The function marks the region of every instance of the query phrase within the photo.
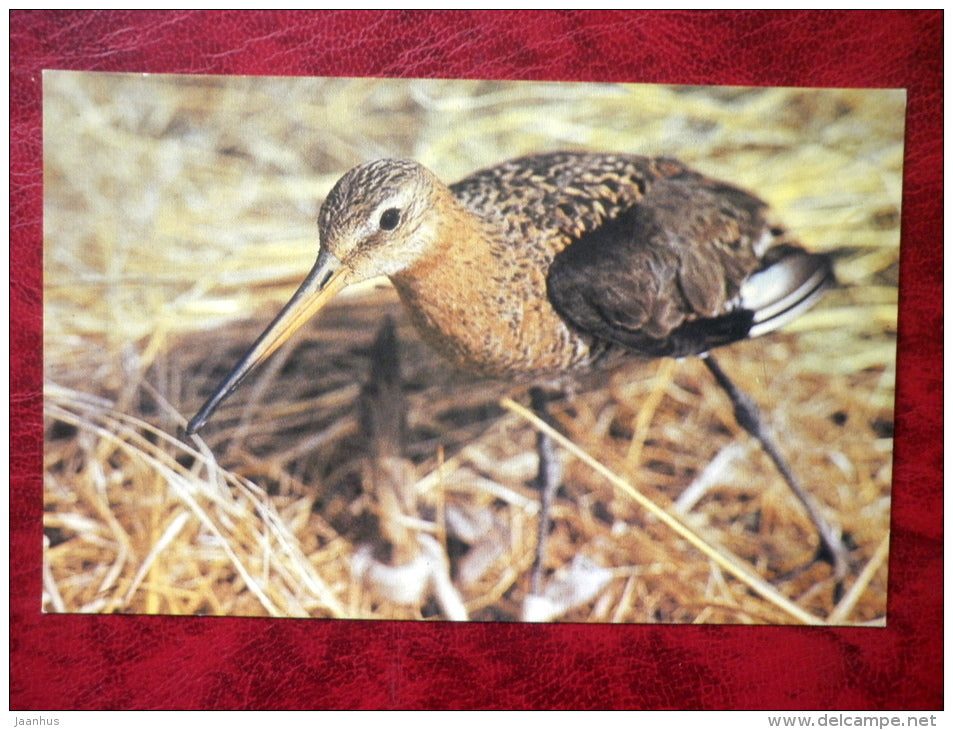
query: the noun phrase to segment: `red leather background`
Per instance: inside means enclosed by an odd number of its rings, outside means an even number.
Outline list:
[[[315,12],[13,11],[10,16],[11,74],[11,474],[11,709],[488,708],[928,709],[942,707],[942,194],[942,12],[446,12]],[[41,387],[42,217],[41,70],[46,68],[223,74],[395,76],[627,81],[691,84],[906,87],[909,97],[904,197],[896,458],[888,628],[848,630],[762,627],[455,625],[41,614]]]

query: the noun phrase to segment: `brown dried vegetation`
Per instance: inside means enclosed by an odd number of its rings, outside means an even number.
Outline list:
[[[903,94],[894,92],[682,88],[482,82],[152,77],[51,72],[44,77],[45,319],[44,610],[49,611],[339,617],[343,618],[516,620],[522,615],[536,535],[535,426],[500,400],[526,401],[525,392],[451,371],[419,341],[386,281],[349,290],[242,386],[197,440],[182,435],[184,423],[308,271],[317,247],[314,219],[322,197],[344,169],[377,156],[414,156],[450,182],[481,166],[523,153],[565,148],[675,155],[704,172],[752,189],[769,202],[809,249],[839,250],[837,272],[843,286],[785,332],[719,352],[723,367],[762,405],[795,471],[845,533],[853,551],[844,596],[836,596],[827,564],[812,561],[818,542],[803,512],[767,459],[734,422],[729,404],[698,361],[632,363],[551,404],[560,431],[572,442],[756,577],[747,585],[562,446],[563,485],[556,503],[547,566],[561,621],[780,623],[807,621],[876,625],[886,621]],[[367,392],[374,339],[388,314],[396,323],[402,386],[375,401]],[[375,435],[364,428],[368,404],[378,421],[407,423],[398,447],[393,427]]]

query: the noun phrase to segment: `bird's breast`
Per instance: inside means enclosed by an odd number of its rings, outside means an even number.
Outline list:
[[[522,251],[520,255],[509,255],[506,250],[479,241],[469,245],[455,245],[451,251],[445,251],[391,278],[414,323],[431,346],[456,366],[493,377],[543,376],[570,371],[587,363],[590,357],[590,341],[572,330],[552,306],[546,292],[546,272],[552,256],[542,247]]]

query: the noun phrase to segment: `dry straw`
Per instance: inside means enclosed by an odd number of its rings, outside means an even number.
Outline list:
[[[182,437],[182,425],[307,272],[316,250],[316,208],[337,177],[354,164],[380,156],[414,156],[450,182],[474,169],[521,153],[566,148],[669,154],[758,192],[810,249],[836,251],[840,289],[784,333],[726,349],[720,361],[763,407],[793,467],[853,548],[851,571],[839,596],[825,564],[811,561],[817,544],[806,517],[763,455],[734,424],[729,403],[694,360],[626,365],[552,404],[562,439],[563,481],[550,540],[547,605],[553,618],[576,621],[883,624],[886,611],[903,95],[892,91],[682,88],[565,84],[176,77],[50,72],[44,77],[45,271],[44,610],[51,611],[385,618],[519,619],[523,614],[538,513],[533,446],[538,422],[516,412],[526,393],[451,371],[418,340],[385,281],[346,293],[237,392],[198,441]],[[375,336],[387,315],[396,321],[402,388],[381,399],[367,386]],[[392,432],[366,432],[367,413],[395,418],[406,415],[403,444],[395,449]]]

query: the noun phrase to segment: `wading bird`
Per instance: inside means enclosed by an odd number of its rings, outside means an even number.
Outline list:
[[[351,169],[334,186],[319,211],[319,251],[316,263],[297,292],[189,423],[188,433],[195,433],[250,372],[346,285],[382,275],[388,276],[425,340],[453,364],[487,376],[560,387],[575,378],[612,365],[621,359],[700,356],[733,403],[738,423],[758,439],[809,513],[821,536],[820,556],[830,561],[839,580],[846,570],[846,550],[836,529],[827,524],[772,442],[752,402],[729,379],[709,353],[714,348],[770,332],[808,309],[834,281],[829,258],[803,250],[770,216],[766,203],[733,185],[704,176],[674,159],[629,155],[562,152],[517,158],[477,172],[448,187],[417,161],[385,159]],[[537,557],[532,576],[532,593],[538,592],[550,503],[557,485],[546,457],[553,446],[540,438],[542,500]],[[545,411],[544,393],[536,387],[531,392],[534,409]]]

